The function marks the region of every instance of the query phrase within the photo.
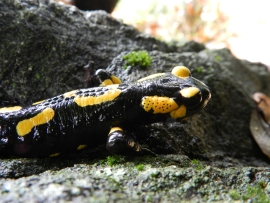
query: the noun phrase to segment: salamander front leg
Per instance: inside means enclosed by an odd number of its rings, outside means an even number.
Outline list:
[[[109,133],[107,141],[106,147],[108,151],[114,154],[129,155],[131,155],[140,154],[142,149],[140,144],[136,141],[134,137],[129,135],[126,135],[122,129],[118,127],[113,127]]]
[[[108,151],[114,154],[129,155],[146,155],[158,156],[153,152],[148,149],[144,148],[141,147],[141,146],[132,135],[128,135],[124,132],[122,128],[118,127],[112,127],[110,131],[108,137],[106,147]]]
[[[95,72],[95,74],[96,84],[100,86],[106,86],[116,84],[121,84],[122,82],[119,78],[111,74],[107,71],[103,69],[100,69]]]

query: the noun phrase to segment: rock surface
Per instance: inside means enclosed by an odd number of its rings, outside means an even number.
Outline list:
[[[112,166],[105,160],[108,155],[102,146],[92,150],[87,150],[83,153],[55,159],[0,159],[0,202],[6,202],[32,202],[62,202],[66,201],[87,202],[176,202],[183,200],[192,202],[209,201],[230,201],[237,200],[234,194],[238,193],[240,199],[244,199],[249,191],[261,185],[262,194],[270,194],[270,162],[262,153],[249,132],[249,117],[254,105],[250,95],[256,91],[270,92],[270,76],[265,66],[236,59],[227,49],[209,51],[201,44],[190,42],[181,47],[176,45],[170,46],[151,37],[142,35],[134,28],[112,18],[104,12],[83,12],[71,6],[65,6],[46,0],[1,0],[0,8],[0,104],[29,104],[74,89],[84,87],[86,75],[82,67],[90,60],[94,61],[97,68],[105,68],[117,75],[125,82],[132,82],[141,77],[158,72],[167,72],[177,65],[184,65],[190,68],[193,76],[205,82],[211,88],[212,98],[205,110],[191,118],[185,123],[155,124],[138,129],[139,139],[149,148],[159,154],[176,154],[156,157],[147,157],[127,158],[119,164]],[[153,59],[151,67],[144,69],[137,67],[128,67],[125,71],[122,56],[134,50],[147,50]],[[144,165],[143,169],[137,169],[139,164]]]

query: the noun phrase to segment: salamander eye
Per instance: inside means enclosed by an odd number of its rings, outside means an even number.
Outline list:
[[[190,76],[191,76],[190,70],[184,66],[177,66],[175,67],[174,67],[171,73],[176,76],[180,78],[183,78],[184,79]]]
[[[201,103],[202,99],[202,94],[200,90],[201,89],[199,89],[195,87],[187,87],[189,88],[182,89],[180,92],[180,93],[182,96],[183,101],[186,107],[191,109],[195,107]]]

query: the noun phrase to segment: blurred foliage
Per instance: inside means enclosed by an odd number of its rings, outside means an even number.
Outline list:
[[[123,18],[125,23],[131,24],[136,27],[142,32],[152,35],[157,38],[170,42],[171,41],[178,41],[183,42],[193,40],[203,43],[208,43],[213,42],[226,44],[226,40],[228,39],[229,35],[226,29],[228,18],[220,9],[220,5],[219,0],[169,0],[171,1],[163,0],[150,0],[146,1],[138,0],[134,2],[127,0],[121,0],[113,15],[116,17],[127,16]],[[118,15],[118,9],[120,13],[124,9],[127,15],[122,14]],[[134,14],[134,9],[137,12]]]

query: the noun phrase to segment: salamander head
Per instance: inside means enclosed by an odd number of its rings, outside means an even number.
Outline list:
[[[189,117],[203,109],[207,104],[211,97],[211,94],[208,87],[202,82],[192,77],[190,72],[189,69],[183,66],[178,66],[172,69],[172,75],[176,76],[176,81],[178,78],[180,85],[180,90],[175,93],[176,97],[175,100],[178,105],[179,105],[178,109],[174,110],[175,111],[170,112],[170,116],[175,119],[181,119]]]
[[[152,76],[154,77],[148,76],[146,79],[149,83],[148,89],[150,89],[150,85],[155,86],[158,91],[153,92],[151,96],[147,96],[143,97],[141,104],[145,111],[155,114],[160,113],[164,114],[168,113],[170,117],[177,120],[181,120],[191,116],[203,109],[207,104],[211,97],[211,94],[208,87],[202,82],[192,77],[189,69],[183,66],[178,66],[173,68],[172,72],[168,74],[156,74]],[[144,78],[139,81],[144,81]]]

